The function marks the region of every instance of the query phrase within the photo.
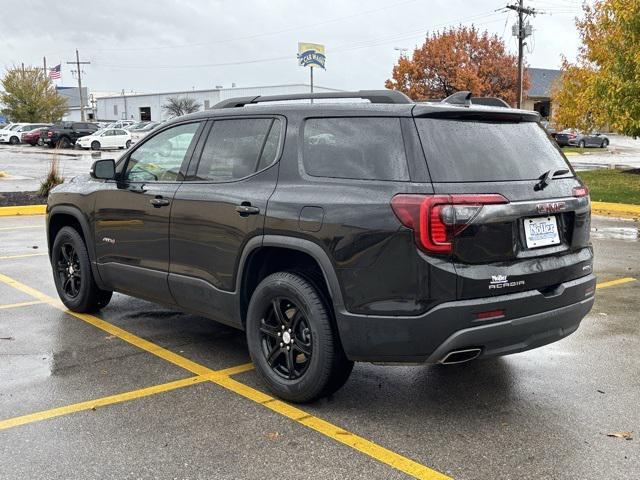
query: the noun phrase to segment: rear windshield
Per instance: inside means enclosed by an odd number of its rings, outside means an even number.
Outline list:
[[[507,122],[421,118],[417,118],[416,122],[427,160],[430,174],[433,182],[454,182],[535,180],[548,170],[568,169],[568,165],[541,127],[536,122]]]

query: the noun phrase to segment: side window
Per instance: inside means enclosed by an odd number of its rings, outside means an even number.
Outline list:
[[[308,119],[304,126],[303,162],[305,172],[310,176],[369,180],[408,181],[409,176],[403,139],[399,118],[390,118],[358,117],[360,118],[326,118]]]
[[[280,132],[280,119],[231,119],[215,121],[206,141],[196,173],[196,180],[207,180],[221,182],[236,180],[246,177],[271,164],[275,160]]]
[[[114,135],[118,136],[122,136],[126,135],[126,132],[123,130],[115,130],[113,134]]]
[[[195,134],[201,124],[197,122],[175,126],[163,131],[151,138],[131,153],[127,164],[125,177],[130,181],[137,182],[164,181],[177,181],[179,170]]]

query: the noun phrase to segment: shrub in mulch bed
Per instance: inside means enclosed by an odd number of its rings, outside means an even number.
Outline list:
[[[47,203],[47,198],[40,195],[36,192],[31,192],[28,191],[24,192],[0,192],[0,207],[7,206],[36,205]]]

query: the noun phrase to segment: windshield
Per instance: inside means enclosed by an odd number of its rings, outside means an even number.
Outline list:
[[[514,122],[417,118],[416,122],[426,157],[431,178],[435,182],[469,182],[531,180],[538,179],[544,172],[569,169],[569,165],[559,151],[550,140],[543,128],[535,122]]]

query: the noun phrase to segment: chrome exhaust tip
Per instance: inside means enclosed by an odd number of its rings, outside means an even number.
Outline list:
[[[470,349],[454,350],[448,353],[439,363],[444,364],[455,364],[467,362],[475,359],[480,356],[481,352],[481,348],[468,348]]]

